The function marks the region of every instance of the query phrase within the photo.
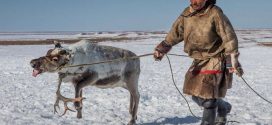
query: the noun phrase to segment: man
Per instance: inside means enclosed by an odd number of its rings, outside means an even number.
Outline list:
[[[227,120],[226,117],[231,109],[231,105],[222,99],[226,96],[227,89],[231,88],[232,82],[232,74],[233,72],[240,76],[244,74],[238,59],[238,39],[230,22],[219,7],[215,5],[216,0],[190,0],[191,6],[187,7],[174,23],[170,31],[167,35],[164,41],[163,41],[155,48],[154,57],[157,60],[161,60],[166,53],[170,51],[171,47],[184,40],[184,51],[194,60],[186,74],[183,90],[184,94],[192,95],[192,99],[199,105],[204,107],[203,115],[201,125],[225,125]]]

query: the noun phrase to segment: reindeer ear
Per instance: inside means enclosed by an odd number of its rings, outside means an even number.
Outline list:
[[[54,40],[55,48],[61,48],[62,47],[60,43],[61,42],[55,41]]]

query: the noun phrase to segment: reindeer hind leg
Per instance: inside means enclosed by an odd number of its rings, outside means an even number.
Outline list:
[[[138,90],[133,90],[131,93],[131,97],[130,108],[129,110],[131,115],[131,119],[128,125],[133,125],[135,124],[137,119],[137,115],[139,100],[140,96]]]
[[[130,101],[129,112],[131,115],[131,119],[129,123],[127,124],[130,125],[134,125],[136,123],[137,115],[139,101],[140,95],[138,91],[138,74],[136,74],[132,75],[126,82],[127,82],[127,88],[130,93]]]

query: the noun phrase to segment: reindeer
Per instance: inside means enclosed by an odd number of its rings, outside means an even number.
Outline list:
[[[133,52],[126,50],[118,48],[107,46],[98,45],[87,40],[82,40],[66,48],[61,46],[60,42],[55,42],[55,48],[48,50],[46,55],[36,59],[31,60],[30,64],[33,68],[33,75],[34,77],[45,72],[53,73],[58,72],[58,87],[56,93],[56,101],[54,105],[54,113],[57,113],[56,107],[60,108],[59,107],[59,101],[63,101],[65,110],[61,116],[65,115],[67,110],[74,111],[67,107],[67,102],[73,102],[74,106],[77,111],[77,118],[82,118],[82,100],[84,99],[82,96],[82,88],[88,86],[95,86],[99,88],[107,88],[122,87],[126,89],[130,92],[130,99],[129,112],[131,115],[131,119],[127,125],[132,125],[136,123],[138,106],[140,96],[138,90],[138,80],[140,72],[140,63],[139,59],[126,60],[99,64],[93,65],[89,65],[74,67],[68,67],[74,65],[86,64],[91,63],[102,61],[111,60],[121,58],[126,58],[136,56]],[[60,88],[62,82],[70,82],[74,85],[75,93],[75,98],[67,98],[61,95]]]

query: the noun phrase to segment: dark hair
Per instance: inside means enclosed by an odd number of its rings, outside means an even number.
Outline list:
[[[216,0],[207,0],[208,5],[209,4],[213,4],[212,5],[216,4]]]

